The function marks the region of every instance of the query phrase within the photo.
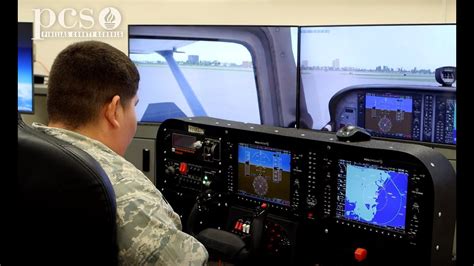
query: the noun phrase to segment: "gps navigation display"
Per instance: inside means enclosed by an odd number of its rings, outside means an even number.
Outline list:
[[[407,197],[408,173],[402,169],[393,169],[367,164],[360,164],[340,159],[339,164],[338,189],[338,199],[336,216],[341,219],[363,223],[397,231],[402,231],[405,229],[406,207]]]

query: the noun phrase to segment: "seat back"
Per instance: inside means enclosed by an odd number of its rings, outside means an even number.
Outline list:
[[[92,264],[109,265],[116,265],[118,256],[116,234],[116,204],[114,191],[108,177],[97,161],[85,152],[78,148],[26,125],[18,116],[18,163],[17,167],[18,187],[19,225],[18,238],[20,253],[26,255],[18,261],[30,260],[36,264],[88,265]]]

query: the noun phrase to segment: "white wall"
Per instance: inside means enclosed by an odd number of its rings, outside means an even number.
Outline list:
[[[98,39],[109,43],[122,50],[126,53],[128,45],[127,40],[127,24],[223,24],[246,25],[270,25],[274,24],[283,25],[357,24],[408,23],[433,23],[456,22],[456,0],[136,0],[83,0],[74,2],[63,0],[18,0],[18,21],[33,21],[33,8],[48,8],[58,12],[67,7],[78,9],[90,8],[97,12],[106,7],[113,6],[121,12],[122,22],[118,30],[124,31],[124,37],[119,39]],[[36,59],[49,70],[56,55],[70,43],[85,39],[70,39],[52,38],[41,41],[35,41],[36,51]],[[35,66],[35,74],[48,74],[46,70],[37,62]]]

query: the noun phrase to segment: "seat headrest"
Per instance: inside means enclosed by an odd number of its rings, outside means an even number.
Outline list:
[[[116,223],[116,204],[114,191],[109,179],[97,161],[81,149],[39,131],[24,124],[19,116],[18,123],[18,175],[20,223],[22,224],[19,241],[23,246],[21,247],[35,263],[58,264],[98,264],[113,265],[117,263]]]

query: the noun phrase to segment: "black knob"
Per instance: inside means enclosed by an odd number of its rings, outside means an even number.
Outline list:
[[[294,182],[294,187],[297,189],[301,188],[300,187],[300,183],[298,179],[295,179]]]
[[[168,166],[165,170],[165,174],[169,176],[173,176],[175,175],[175,171],[176,171],[174,167],[175,166]]]

